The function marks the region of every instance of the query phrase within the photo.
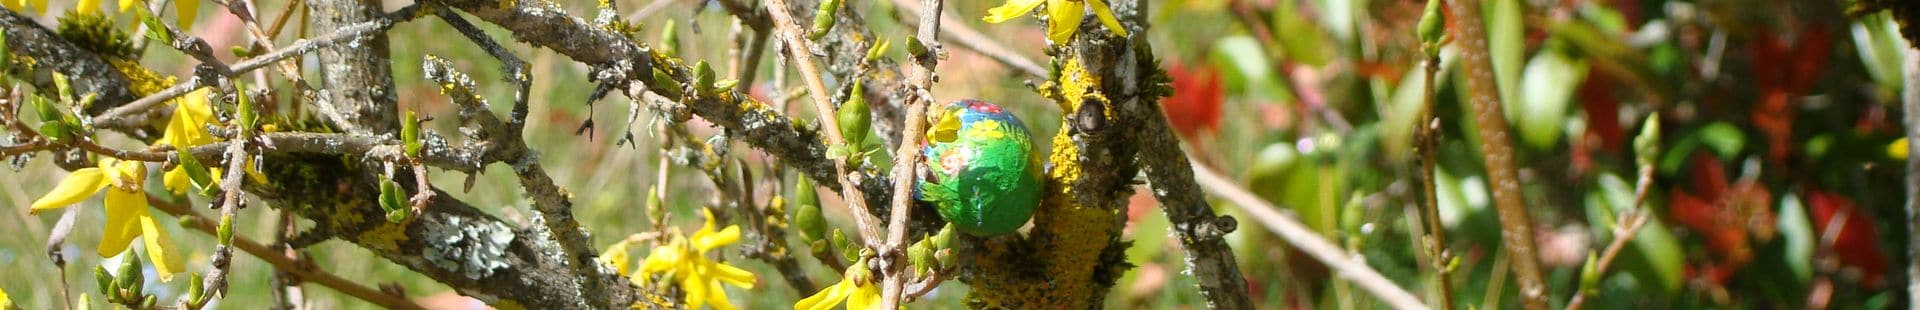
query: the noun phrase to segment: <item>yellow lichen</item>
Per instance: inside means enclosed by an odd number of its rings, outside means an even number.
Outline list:
[[[383,223],[364,232],[358,236],[359,241],[357,243],[367,248],[376,252],[391,251],[400,251],[399,243],[410,239],[405,232],[406,224]]]
[[[1052,168],[1047,171],[1046,193],[1034,216],[1035,231],[1042,231],[1023,241],[1034,246],[1025,249],[1003,242],[990,242],[985,245],[988,259],[980,260],[977,267],[986,274],[974,278],[974,307],[995,308],[1080,309],[1096,307],[1106,288],[1095,279],[1103,265],[1102,256],[1112,244],[1119,228],[1115,220],[1120,209],[1116,206],[1087,205],[1076,199],[1073,186],[1083,178],[1084,168],[1080,165],[1081,153],[1068,130],[1062,130],[1054,137],[1049,158]],[[1097,93],[1098,79],[1086,72],[1077,61],[1069,60],[1062,70],[1061,79],[1050,84],[1056,87],[1042,91],[1058,91],[1051,95],[1070,111],[1081,107],[1082,99],[1105,100]]]
[[[163,91],[176,83],[177,78],[172,76],[164,76],[142,66],[135,61],[130,59],[109,58],[108,62],[115,70],[120,72],[127,77],[130,83],[129,88],[136,97],[143,97]]]

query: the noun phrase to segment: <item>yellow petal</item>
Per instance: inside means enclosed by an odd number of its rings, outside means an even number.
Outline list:
[[[101,241],[96,252],[103,257],[109,257],[117,255],[125,251],[133,238],[137,237],[142,233],[138,219],[142,213],[148,206],[143,194],[125,191],[117,189],[108,190],[105,199],[106,211],[106,220]]]
[[[1904,160],[1908,158],[1909,154],[1909,141],[1905,137],[1888,144],[1887,151],[1889,157],[1900,160]]]
[[[167,171],[163,175],[163,184],[168,192],[178,195],[184,194],[191,189],[191,180],[186,173],[184,167],[176,167]]]
[[[795,303],[794,309],[799,310],[830,310],[846,299],[853,290],[853,285],[848,281],[843,280]]]
[[[1113,32],[1117,36],[1125,37],[1129,34],[1124,27],[1117,19],[1109,6],[1102,0],[1086,0],[1099,20],[1108,30]]]
[[[178,24],[182,31],[190,31],[197,15],[200,0],[175,0],[174,3],[178,16]]]
[[[687,309],[700,309],[707,301],[709,288],[707,281],[698,277],[688,277],[679,283],[685,292],[685,297],[687,305]]]
[[[91,14],[95,12],[100,4],[100,0],[79,0],[75,7],[76,12],[84,14]]]
[[[83,201],[109,184],[99,168],[84,168],[75,171],[65,178],[51,191],[31,204],[30,214],[36,214],[40,211],[59,208]]]
[[[0,5],[3,5],[7,8],[14,11],[20,11],[24,12],[25,4],[24,0],[0,0]]]
[[[722,246],[737,242],[741,235],[740,228],[736,225],[731,225],[717,232],[711,232],[703,229],[700,234],[696,234],[693,241],[696,249],[702,254],[709,250]]]
[[[613,267],[618,275],[624,276],[629,274],[630,261],[628,248],[630,244],[629,240],[624,239],[612,245],[602,252],[600,259],[602,263],[606,264]]]
[[[0,290],[0,309],[11,309],[16,307],[7,294],[4,290]]]
[[[169,282],[175,274],[185,269],[183,263],[170,247],[172,243],[167,233],[151,215],[146,208],[142,207],[139,212],[139,220],[143,239],[149,259],[163,282]]]
[[[983,20],[990,23],[1000,23],[1020,17],[1033,10],[1046,0],[1009,0],[1001,6],[991,9],[988,14]]]
[[[1072,37],[1084,17],[1083,7],[1079,1],[1065,0],[1049,1],[1048,10],[1049,23],[1048,28],[1048,38],[1055,44],[1062,44]]]
[[[641,265],[640,274],[645,275],[674,269],[683,260],[684,256],[681,250],[684,246],[681,241],[675,240],[666,245],[656,247],[651,250]]]
[[[746,289],[753,289],[757,278],[750,272],[739,268],[724,264],[718,263],[712,263],[708,271],[710,276],[722,282]]]
[[[135,161],[116,161],[109,159],[101,160],[101,166],[104,170],[111,184],[120,189],[137,192],[142,189],[146,175],[144,162]]]
[[[709,282],[709,286],[707,289],[707,299],[713,303],[713,308],[717,310],[733,310],[737,309],[726,295],[724,290],[716,284],[712,284],[710,279]]]
[[[33,7],[37,10],[37,14],[44,15],[46,10],[48,9],[48,5],[47,0],[30,0]]]
[[[872,285],[858,287],[855,291],[851,293],[847,302],[847,309],[852,310],[870,310],[882,308],[881,299],[882,299],[881,292],[878,286]]]
[[[139,0],[120,0],[118,3],[118,9],[121,13],[129,10],[133,8],[135,4],[139,3]]]

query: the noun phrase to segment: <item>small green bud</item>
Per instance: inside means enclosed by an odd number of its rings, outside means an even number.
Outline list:
[[[96,284],[99,292],[104,295],[111,293],[114,286],[115,279],[104,266],[96,266],[93,273],[96,280]]]
[[[932,246],[936,249],[946,249],[950,248],[956,237],[956,229],[953,223],[949,222],[932,238],[933,242]]]
[[[694,68],[695,78],[694,85],[695,89],[699,91],[701,96],[712,94],[711,88],[715,81],[716,77],[716,73],[706,61],[703,60],[696,63]]]
[[[1443,0],[1428,0],[1423,13],[1417,25],[1417,34],[1423,45],[1428,46],[1436,46],[1440,43],[1445,30],[1445,14],[1441,11],[1440,2]],[[1435,52],[1430,50],[1429,53]]]
[[[386,211],[386,219],[391,223],[399,223],[404,222],[407,218],[409,214],[408,210],[404,209],[394,209]]]
[[[675,20],[669,19],[663,27],[660,37],[661,43],[661,54],[671,57],[677,57],[677,53],[679,45],[677,30],[677,26]]]
[[[955,267],[957,263],[953,249],[938,249],[935,253],[935,258],[942,270],[949,270]]]
[[[653,81],[654,85],[669,86],[667,87],[662,87],[660,94],[670,99],[679,100],[682,96],[680,87],[674,87],[674,85],[680,85],[667,73],[657,68],[653,72]]]
[[[196,304],[205,300],[205,290],[202,276],[197,273],[189,273],[189,279],[187,296],[189,301]]]
[[[909,35],[907,41],[907,50],[912,57],[917,59],[927,54],[930,50],[920,39],[915,36]]]
[[[137,16],[147,28],[147,37],[151,40],[171,45],[175,40],[173,35],[156,16],[143,9],[141,10],[135,10]],[[237,56],[241,53],[235,53]]]
[[[405,115],[402,125],[400,136],[403,143],[405,154],[411,158],[416,158],[420,157],[421,143],[419,140],[420,124],[419,117],[415,111],[408,111]]]
[[[827,0],[821,2],[818,7],[815,14],[811,30],[808,36],[809,40],[819,40],[829,33],[837,21],[836,14],[844,0]]]
[[[868,103],[864,99],[864,88],[862,82],[856,80],[847,98],[836,111],[840,132],[848,145],[856,149],[862,146],[871,131],[870,110]]]
[[[924,239],[908,247],[907,255],[910,263],[916,275],[926,275],[937,264],[932,243],[928,240]]]
[[[243,132],[255,128],[258,118],[257,114],[247,93],[246,83],[235,81],[235,92],[238,118],[239,118],[241,128]]]
[[[1582,267],[1579,288],[1581,294],[1588,294],[1597,290],[1599,281],[1601,277],[1596,267],[1598,259],[1594,252],[1590,251],[1588,257]]]
[[[43,123],[39,126],[40,134],[56,142],[63,142],[69,140],[74,137],[76,133],[72,126],[60,121],[57,120]]]
[[[207,168],[199,161],[197,157],[190,153],[190,149],[181,149],[176,152],[176,159],[179,161],[180,167],[186,174],[194,187],[200,188],[205,195],[207,190],[217,190],[214,179]]]
[[[140,309],[154,309],[157,304],[157,297],[152,295],[146,295],[142,300],[140,304]]]
[[[63,114],[46,99],[37,95],[29,94],[25,94],[28,105],[32,106],[38,116],[43,122],[54,121],[61,119]]]
[[[1648,117],[1643,126],[1641,131],[1634,139],[1634,149],[1639,165],[1644,166],[1651,166],[1659,156],[1661,140],[1661,134],[1660,121],[1658,113],[1654,113]]]
[[[665,207],[659,193],[658,185],[653,185],[648,188],[646,200],[647,202],[646,211],[649,217],[653,219],[663,219],[665,214]],[[662,223],[654,223],[657,225]]]
[[[237,58],[247,58],[251,56],[251,50],[244,46],[234,46],[230,48],[230,52]]]
[[[890,46],[890,40],[881,39],[871,46],[866,54],[865,61],[870,62],[874,61],[884,56],[885,56],[886,51]]]
[[[713,84],[714,89],[720,92],[731,92],[734,88],[740,81],[736,79],[727,79],[725,80],[719,80]]]
[[[830,239],[833,247],[840,250],[842,257],[848,261],[855,261],[860,259],[859,251],[864,248],[852,242],[846,234],[842,230],[835,229]]]
[[[233,216],[230,214],[223,214],[220,220],[217,229],[218,242],[223,245],[231,245],[234,236],[233,227]]]
[[[52,73],[55,85],[56,93],[59,100],[67,100],[74,98],[70,84],[70,80],[66,75],[57,71]]]
[[[116,287],[122,290],[132,290],[142,283],[142,269],[139,257],[135,251],[129,250],[126,254],[122,256],[120,270],[115,281]]]
[[[826,224],[822,214],[821,208],[816,204],[807,204],[798,206],[796,211],[795,222],[798,226],[802,240],[812,241],[822,239],[826,237]]]

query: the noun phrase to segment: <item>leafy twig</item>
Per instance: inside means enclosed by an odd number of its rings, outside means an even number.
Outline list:
[[[1592,272],[1599,276],[1603,276],[1617,256],[1634,237],[1641,228],[1652,218],[1651,214],[1646,213],[1645,202],[1652,186],[1654,165],[1644,165],[1638,169],[1638,175],[1632,211],[1622,216],[1621,221],[1613,227],[1613,238],[1596,261]],[[1566,310],[1580,310],[1590,293],[1583,287],[1581,291],[1576,293],[1566,306]]]

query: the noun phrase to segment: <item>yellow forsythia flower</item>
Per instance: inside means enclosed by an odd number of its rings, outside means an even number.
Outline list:
[[[202,145],[213,143],[217,141],[207,130],[207,125],[216,124],[210,105],[207,100],[208,90],[204,88],[173,100],[175,106],[175,110],[164,131],[160,141],[179,151]],[[178,166],[165,172],[163,176],[163,183],[168,191],[177,195],[186,193],[192,186],[184,167]],[[213,178],[216,185],[221,174],[220,169],[209,167]]]
[[[873,282],[864,259],[845,270],[841,281],[809,297],[799,300],[793,307],[797,310],[830,310],[845,301],[848,310],[863,310],[880,309],[882,297],[880,287]]]
[[[729,301],[720,283],[748,289],[754,288],[756,279],[753,274],[743,269],[709,260],[706,255],[709,250],[738,242],[741,233],[736,224],[720,230],[714,230],[714,217],[709,210],[704,210],[708,221],[689,238],[674,237],[666,244],[653,248],[635,276],[634,282],[643,282],[654,274],[668,273],[685,292],[685,301],[689,309],[697,309],[709,302],[713,303],[714,308],[723,310],[736,309]]]
[[[98,167],[85,168],[74,171],[50,192],[37,200],[31,205],[30,214],[37,214],[42,211],[62,208],[85,200],[97,192],[105,191],[106,224],[96,253],[102,257],[111,257],[126,251],[133,238],[140,238],[144,240],[148,256],[162,281],[170,281],[174,273],[184,269],[178,257],[174,257],[166,230],[159,226],[159,221],[151,215],[143,188],[146,172],[144,163],[133,161],[120,161],[106,159],[99,162]]]
[[[1887,150],[1888,156],[1894,159],[1904,160],[1908,158],[1909,154],[1909,142],[1907,138],[1902,138],[1888,145]]]
[[[1113,14],[1111,8],[1102,0],[1008,0],[1005,4],[990,10],[984,20],[990,23],[1000,23],[1020,17],[1033,10],[1043,3],[1047,3],[1048,31],[1048,38],[1057,44],[1066,42],[1075,32],[1084,18],[1084,6],[1090,5],[1095,15],[1108,30],[1119,36],[1127,37],[1128,33]]]

